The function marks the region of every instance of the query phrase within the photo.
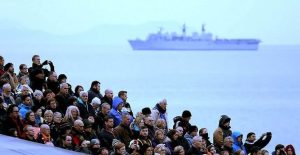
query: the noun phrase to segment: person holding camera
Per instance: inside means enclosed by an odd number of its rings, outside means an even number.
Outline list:
[[[38,55],[34,55],[32,58],[32,68],[31,66],[28,70],[31,83],[31,87],[33,90],[34,91],[36,89],[41,90],[45,89],[46,83],[46,77],[49,77],[51,71],[54,72],[54,66],[52,62],[48,60],[45,60],[42,64],[40,61],[40,56]],[[50,67],[50,71],[47,69],[46,69],[42,67],[46,65],[49,65]]]
[[[272,133],[270,132],[263,133],[259,139],[257,140],[256,141],[256,137],[255,133],[251,132],[247,134],[247,138],[244,144],[245,148],[247,153],[252,153],[252,151],[254,147],[258,147],[260,149],[264,148],[270,141],[272,137]]]

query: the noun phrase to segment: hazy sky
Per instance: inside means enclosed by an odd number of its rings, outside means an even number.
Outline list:
[[[261,38],[265,44],[300,44],[300,21],[298,17],[300,14],[300,0],[199,0],[126,0],[111,0],[107,1],[95,0],[53,0],[49,1],[33,0],[0,0],[0,21],[9,22],[21,25],[32,30],[40,30],[55,34],[63,35],[80,33],[102,25],[127,25],[138,26],[150,22],[164,22],[162,21],[184,23],[192,27],[200,27],[203,22],[207,25],[207,29],[217,35],[224,37],[254,37]]]

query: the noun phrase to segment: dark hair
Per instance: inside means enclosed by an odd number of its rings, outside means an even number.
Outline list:
[[[75,96],[79,97],[78,90],[79,88],[83,88],[83,86],[79,85],[78,84],[75,88],[75,90],[74,91],[76,92],[74,92]]]
[[[151,114],[151,109],[148,107],[146,107],[142,109],[142,114],[144,115]]]
[[[291,148],[293,155],[296,155],[295,150],[292,144],[290,144],[286,146],[285,149],[286,153],[287,152],[289,148],[290,150]]]
[[[182,113],[182,117],[185,118],[191,117],[192,116],[190,111],[186,110],[185,109]]]
[[[207,128],[202,128],[199,130],[199,134],[201,134],[202,133],[204,129],[205,129]]]
[[[48,95],[46,94],[52,93],[54,92],[50,89],[48,89],[44,91],[43,96],[46,97]]]
[[[34,112],[30,110],[26,112],[25,116],[25,120],[27,120],[28,122],[30,115],[30,113],[34,113]]]
[[[254,132],[250,132],[247,134],[247,138],[251,137],[254,133],[255,134]]]
[[[121,90],[120,92],[119,90],[118,97],[120,97],[127,93],[127,91]]]
[[[18,106],[14,104],[10,104],[8,108],[7,109],[7,113],[8,117],[12,112],[13,114],[13,108],[16,107],[18,108]]]
[[[104,119],[105,123],[106,122],[110,119],[115,119],[111,116],[105,116]]]
[[[172,129],[168,131],[167,136],[172,140],[173,140],[173,136],[177,133],[177,130],[173,129]]]
[[[8,71],[8,69],[12,66],[14,65],[11,63],[7,63],[4,67],[4,71]]]
[[[20,70],[24,68],[25,65],[26,67],[26,64],[20,64],[19,68]]]
[[[94,86],[102,83],[100,83],[100,82],[95,80],[95,81],[92,82],[91,85],[90,89],[94,88],[92,87]]]
[[[27,97],[29,97],[31,98],[30,95],[23,95],[21,98],[23,102]]]
[[[33,55],[32,60],[33,62],[35,58],[40,56],[38,55]]]
[[[67,79],[67,76],[65,74],[61,74],[58,76],[58,80],[60,83],[62,79]]]

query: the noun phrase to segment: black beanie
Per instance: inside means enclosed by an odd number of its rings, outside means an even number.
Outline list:
[[[184,118],[187,118],[192,116],[190,111],[186,110],[184,110],[182,114],[183,119]]]

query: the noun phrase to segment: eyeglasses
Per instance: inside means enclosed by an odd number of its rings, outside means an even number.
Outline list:
[[[15,112],[20,112],[18,111],[12,111]]]

